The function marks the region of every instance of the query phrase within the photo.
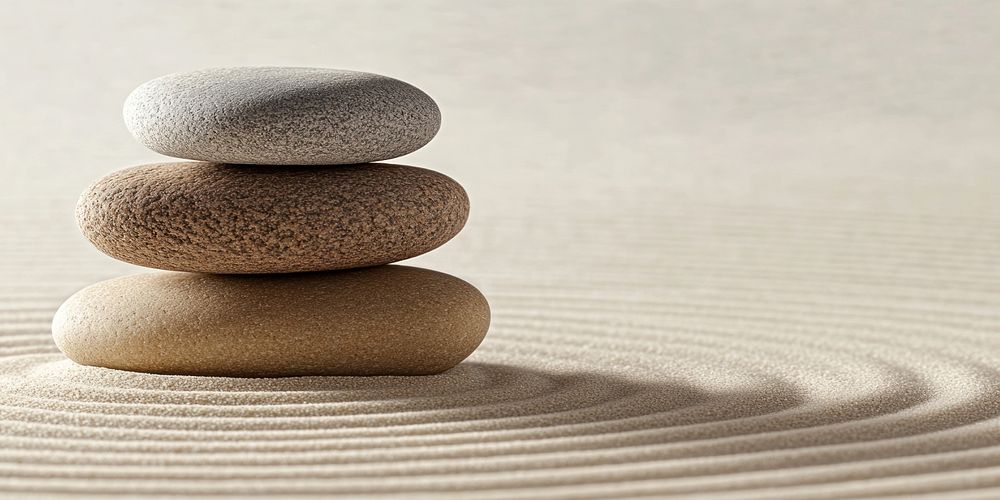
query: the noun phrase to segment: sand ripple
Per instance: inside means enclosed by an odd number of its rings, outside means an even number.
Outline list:
[[[483,345],[467,362],[442,375],[418,378],[336,378],[238,379],[161,376],[78,366],[64,359],[52,345],[49,321],[62,299],[89,283],[129,271],[86,247],[71,228],[25,223],[14,208],[0,212],[1,255],[0,316],[0,492],[27,494],[272,495],[421,496],[432,498],[609,498],[670,495],[719,498],[832,498],[893,495],[1000,497],[1000,254],[1000,219],[944,214],[907,215],[877,210],[825,209],[832,193],[856,188],[803,179],[816,206],[778,207],[755,197],[736,207],[738,193],[726,192],[727,205],[690,201],[682,178],[671,198],[662,195],[671,185],[634,181],[627,198],[595,181],[576,190],[547,191],[566,203],[528,196],[510,203],[503,185],[480,192],[482,212],[457,239],[419,264],[471,280],[492,301],[493,325]]]
[[[957,340],[950,322],[918,320],[911,311],[826,311],[800,319],[793,302],[780,311],[734,300],[728,307],[554,294],[530,291],[495,297],[496,332],[473,359],[444,374],[430,377],[237,379],[149,375],[75,365],[51,349],[43,330],[5,336],[0,367],[0,485],[4,490],[45,493],[250,494],[387,494],[421,491],[433,496],[511,497],[544,495],[575,498],[632,495],[697,494],[774,497],[836,497],[861,480],[864,494],[902,494],[930,487],[955,488],[961,472],[1000,466],[1000,452],[994,445],[1000,413],[1000,371],[968,352],[968,334]],[[938,331],[938,349],[913,348],[907,340],[911,325]],[[842,327],[844,322],[866,320],[886,322],[878,336]],[[818,334],[838,324],[836,337]],[[41,307],[27,314],[42,317],[48,309]],[[686,331],[687,321],[698,323],[697,331]]]

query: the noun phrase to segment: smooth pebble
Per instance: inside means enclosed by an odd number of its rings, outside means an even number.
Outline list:
[[[333,270],[385,264],[420,255],[441,245],[457,234],[466,222],[470,205],[463,187],[443,174],[416,167],[388,164],[318,167],[294,167],[238,166],[197,162],[180,162],[133,167],[114,172],[94,183],[80,198],[75,216],[84,235],[100,250],[119,260],[151,268],[180,271],[222,273],[277,273]]]
[[[489,304],[475,287],[453,276],[425,269],[395,265],[348,271],[265,276],[250,276],[160,272],[125,276],[94,284],[76,293],[59,308],[52,323],[55,342],[65,355],[79,364],[133,371],[166,374],[246,377],[326,375],[423,375],[439,373],[454,366],[470,355],[485,337],[490,321]]]
[[[395,158],[417,150],[429,142],[439,130],[441,118],[439,108],[429,96],[410,84],[378,74],[333,69],[282,67],[238,67],[210,69],[167,75],[142,84],[127,97],[123,112],[127,128],[139,142],[157,152],[174,157],[223,163],[289,165],[352,164]]]

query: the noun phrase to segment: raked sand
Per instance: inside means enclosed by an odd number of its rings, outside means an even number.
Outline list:
[[[783,2],[731,3],[548,2],[476,6],[268,1],[245,11],[223,2],[118,4],[98,1],[69,5],[26,3],[5,7],[2,41],[20,51],[3,53],[3,106],[0,208],[0,491],[11,496],[70,494],[242,496],[392,496],[440,498],[613,498],[673,495],[718,498],[829,498],[927,495],[932,498],[997,498],[1000,490],[1000,153],[1000,69],[994,64],[1000,14],[989,2],[872,4]],[[89,181],[119,167],[162,160],[131,141],[117,112],[124,96],[142,80],[173,71],[240,64],[329,65],[394,75],[422,87],[442,105],[443,130],[428,147],[399,162],[438,169],[465,185],[473,204],[467,228],[448,245],[406,264],[441,270],[477,285],[490,300],[494,324],[480,349],[451,372],[432,377],[239,379],[162,376],[75,366],[52,345],[49,322],[61,301],[89,283],[140,270],[111,260],[89,246],[73,225],[72,206]]]

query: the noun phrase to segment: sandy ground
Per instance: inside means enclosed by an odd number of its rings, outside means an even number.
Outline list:
[[[1000,147],[999,5],[991,2],[496,2],[492,3],[277,1],[96,2],[10,2],[0,16],[0,408],[0,492],[235,495],[260,494],[570,498],[682,495],[733,498],[831,498],[897,495],[973,498],[1000,497]],[[466,363],[441,376],[412,379],[318,378],[251,380],[155,376],[75,366],[50,343],[49,320],[62,299],[91,282],[141,270],[106,258],[83,241],[71,218],[76,197],[91,180],[118,168],[163,159],[131,140],[120,118],[120,105],[133,86],[161,74],[217,65],[300,65],[370,70],[407,80],[433,95],[443,109],[444,127],[429,147],[397,161],[440,170],[465,184],[474,205],[467,229],[447,246],[407,263],[455,274],[482,288],[494,307],[494,325],[483,346]]]

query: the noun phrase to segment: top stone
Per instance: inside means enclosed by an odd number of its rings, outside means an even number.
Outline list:
[[[394,158],[413,152],[429,142],[440,127],[440,112],[436,104],[426,93],[404,82],[376,74],[331,69],[275,67],[244,67],[211,69],[168,75],[143,83],[126,98],[123,115],[128,129],[141,143],[155,151],[173,157],[222,163],[287,165],[354,164]]]

